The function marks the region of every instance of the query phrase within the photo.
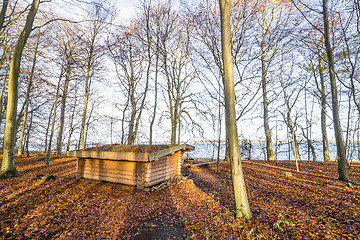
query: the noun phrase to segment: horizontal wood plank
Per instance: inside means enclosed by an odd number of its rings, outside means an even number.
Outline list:
[[[127,161],[144,162],[148,162],[149,160],[149,154],[147,153],[127,152],[112,152],[92,151],[68,151],[66,154],[67,157],[89,158],[100,159],[107,159],[119,161]]]
[[[132,186],[136,186],[136,181],[133,181],[119,178],[115,177],[99,175],[85,174],[82,176],[85,178],[97,180],[112,182],[124,184]]]
[[[187,144],[184,144],[180,145],[169,148],[164,149],[151,154],[149,154],[149,162],[157,160],[162,157],[167,155],[172,154],[178,151],[191,151],[195,149],[195,147]]]
[[[79,173],[83,174],[96,175],[107,176],[117,178],[121,178],[129,180],[136,180],[136,175],[132,174],[132,175],[126,173],[121,172],[105,171],[95,171],[87,169],[83,169],[79,171],[81,172]]]
[[[150,182],[160,179],[164,179],[164,181],[170,177],[177,175],[176,172],[177,171],[169,171],[165,172],[159,173],[156,175],[154,175],[149,178],[149,182]]]
[[[87,167],[95,169],[106,169],[111,170],[126,171],[135,174],[136,168],[136,162],[122,161],[103,160],[93,159],[81,159],[79,162],[79,167]]]

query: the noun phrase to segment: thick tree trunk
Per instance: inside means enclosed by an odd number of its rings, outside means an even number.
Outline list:
[[[231,168],[232,181],[235,201],[235,208],[236,213],[234,217],[238,218],[240,217],[251,218],[252,214],[249,206],[245,183],[241,164],[239,144],[236,121],[235,102],[234,78],[231,49],[231,45],[230,41],[231,37],[230,12],[231,4],[231,0],[219,0],[221,16],[221,32],[222,54],[224,73],[225,77],[224,82],[225,100],[226,122],[226,128],[229,145],[229,157]]]
[[[33,0],[31,7],[27,16],[25,26],[18,39],[14,50],[11,65],[9,77],[8,88],[8,95],[7,108],[5,128],[4,136],[3,153],[3,158],[0,173],[0,175],[17,174],[14,157],[14,150],[16,138],[16,122],[17,112],[18,90],[18,79],[20,71],[20,67],[22,55],[23,50],[27,40],[32,30],[32,26],[38,9],[39,4],[39,0]]]
[[[332,100],[332,105],[334,128],[335,136],[336,140],[337,152],[338,160],[337,160],[339,179],[345,181],[349,181],[347,166],[346,161],[346,155],[342,135],[340,122],[339,115],[339,111],[337,91],[335,73],[334,61],[333,56],[333,52],[330,41],[329,32],[329,24],[328,15],[327,0],[323,0],[323,10],[324,28],[325,44],[327,56],[329,67],[329,71],[331,88]]]

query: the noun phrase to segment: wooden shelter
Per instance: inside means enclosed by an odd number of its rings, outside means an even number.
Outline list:
[[[77,173],[79,177],[106,181],[124,184],[137,187],[139,189],[147,188],[167,180],[176,175],[181,175],[181,163],[183,152],[191,151],[196,148],[188,144],[183,144],[163,149],[154,153],[130,152],[88,151],[68,151],[66,157],[77,157]]]

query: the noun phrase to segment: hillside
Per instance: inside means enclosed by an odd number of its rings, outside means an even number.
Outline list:
[[[293,172],[293,163],[280,162],[278,166],[261,161],[245,161],[243,165],[250,202],[254,217],[249,220],[235,220],[231,210],[233,204],[229,163],[223,162],[220,166],[220,173],[216,173],[216,166],[183,167],[183,175],[188,179],[153,192],[144,192],[122,185],[76,178],[76,161],[72,158],[52,158],[50,168],[44,168],[44,156],[34,156],[26,158],[16,158],[17,169],[23,172],[24,176],[0,179],[0,238],[9,239],[22,239],[26,238],[37,239],[51,238],[62,239],[143,239],[167,237],[171,239],[234,239],[360,239],[360,186],[356,185],[349,186],[336,180],[336,163],[300,163],[300,173]],[[350,176],[352,180],[360,181],[360,164],[354,164],[350,170]]]

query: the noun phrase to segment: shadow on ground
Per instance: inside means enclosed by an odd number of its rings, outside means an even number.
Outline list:
[[[133,233],[133,240],[155,240],[186,239],[186,233],[184,229],[180,226],[175,225],[174,220],[174,214],[170,213],[171,214],[159,214],[146,220],[141,221],[135,229]]]

